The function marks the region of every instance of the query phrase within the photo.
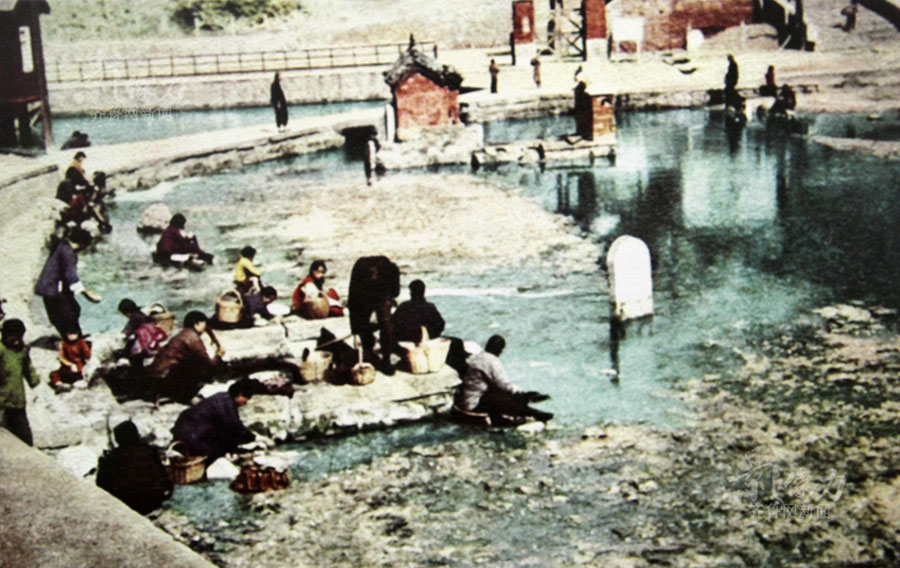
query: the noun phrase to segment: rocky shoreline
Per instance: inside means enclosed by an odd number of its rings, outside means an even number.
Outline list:
[[[455,441],[398,452],[370,464],[309,481],[297,481],[286,492],[255,495],[245,503],[249,515],[241,525],[197,526],[171,510],[162,514],[155,523],[222,566],[276,565],[286,557],[295,565],[372,566],[411,566],[477,563],[498,565],[735,566],[894,566],[898,560],[900,519],[895,505],[900,497],[900,441],[893,423],[900,398],[897,316],[892,310],[841,305],[824,308],[798,322],[772,329],[753,346],[706,345],[708,356],[740,364],[738,371],[706,375],[675,386],[695,415],[690,427],[667,429],[637,425],[589,427],[578,440],[550,436],[534,437],[515,432],[470,433]]]

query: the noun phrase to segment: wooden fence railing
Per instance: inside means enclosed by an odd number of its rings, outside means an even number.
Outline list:
[[[174,77],[296,70],[323,69],[384,65],[390,65],[409,45],[405,43],[321,48],[291,51],[273,51],[160,57],[150,58],[94,60],[74,62],[50,62],[46,67],[47,82],[66,82]],[[432,42],[419,42],[418,47],[437,56],[437,46]]]

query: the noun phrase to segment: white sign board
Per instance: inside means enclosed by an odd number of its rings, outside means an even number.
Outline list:
[[[31,29],[27,26],[21,26],[19,29],[19,34],[23,72],[26,73],[30,73],[34,71],[34,63],[32,46]]]

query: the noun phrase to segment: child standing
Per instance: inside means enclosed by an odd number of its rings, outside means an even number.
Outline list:
[[[234,281],[236,288],[242,296],[250,294],[254,288],[254,284],[261,289],[262,285],[260,279],[262,272],[254,263],[253,260],[257,251],[251,246],[246,246],[240,250],[240,257],[235,266]]]
[[[78,331],[70,328],[66,331],[65,338],[61,341],[58,356],[61,364],[59,369],[51,373],[50,378],[51,386],[57,392],[61,392],[71,390],[71,384],[83,379],[82,371],[91,354],[91,348],[87,341],[82,337]]]
[[[24,385],[26,381],[33,388],[38,385],[39,380],[29,355],[29,348],[24,344],[25,325],[20,319],[10,319],[3,322],[0,331],[0,424],[28,445],[33,445],[33,439],[26,412],[26,399]]]

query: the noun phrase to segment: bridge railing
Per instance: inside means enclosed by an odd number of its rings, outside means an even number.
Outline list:
[[[289,51],[266,51],[125,59],[104,59],[70,62],[50,62],[46,67],[47,82],[68,82],[179,77],[241,73],[305,70],[390,65],[409,45],[404,43],[321,48]],[[420,48],[437,56],[437,45],[432,42],[417,42]]]

